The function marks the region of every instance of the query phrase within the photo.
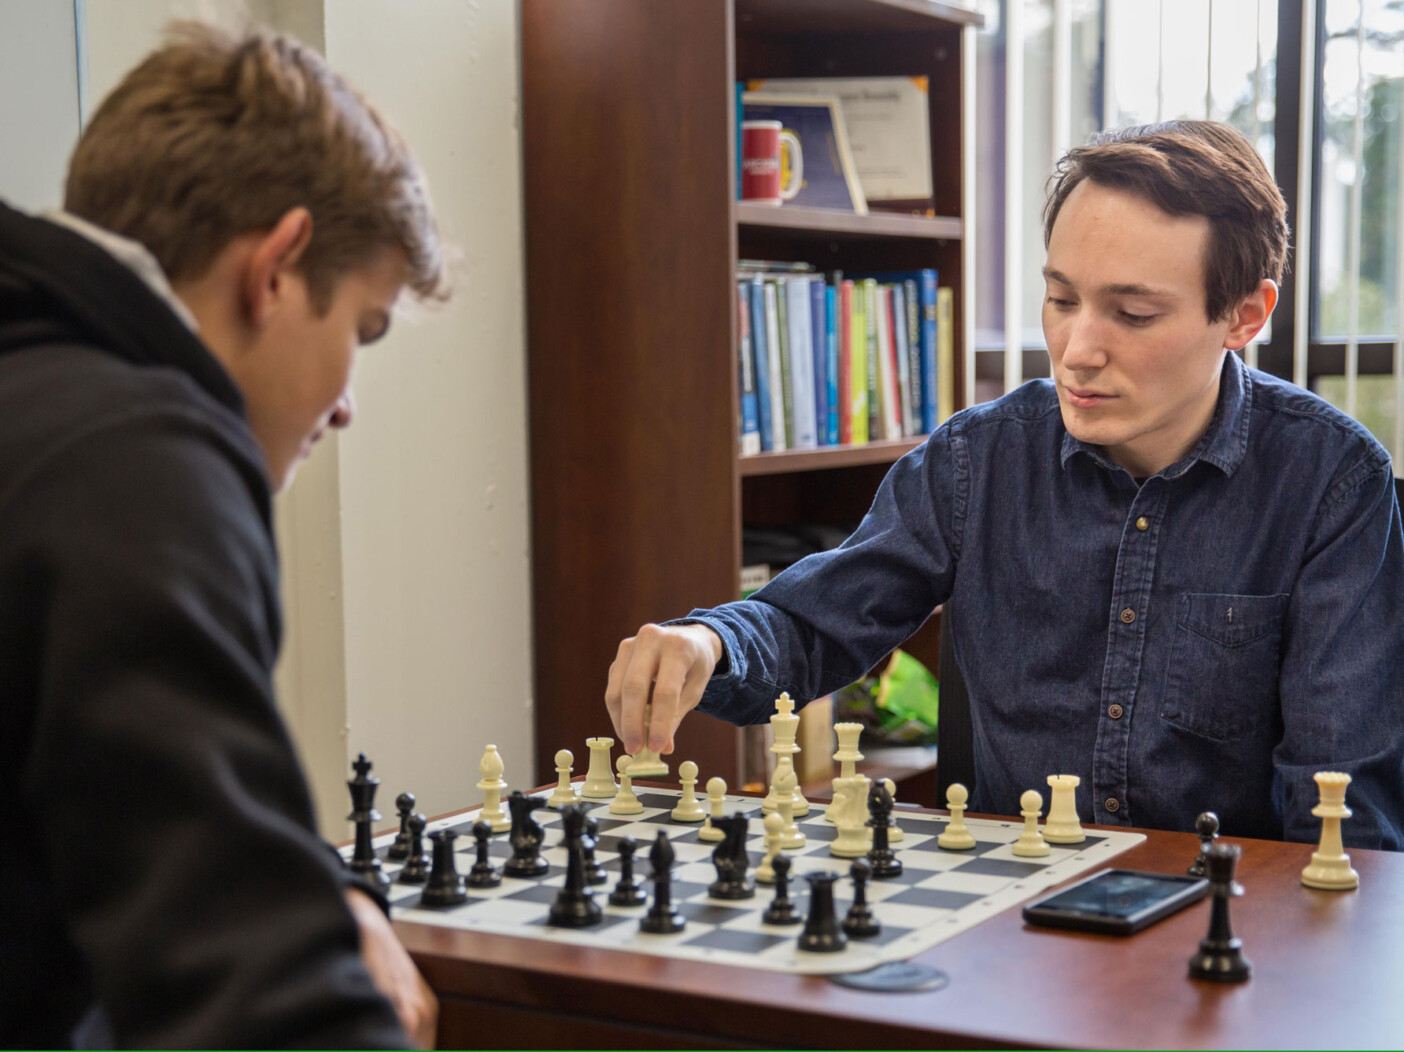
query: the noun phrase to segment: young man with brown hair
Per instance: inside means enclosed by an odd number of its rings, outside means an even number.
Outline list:
[[[35,219],[0,205],[0,796],[6,800],[10,844],[0,865],[0,1033],[14,1045],[402,1047],[432,1041],[436,1004],[376,906],[315,834],[310,796],[274,700],[272,673],[282,631],[270,503],[326,427],[347,427],[353,416],[350,376],[356,348],[384,335],[400,291],[439,297],[445,288],[440,244],[421,172],[397,134],[313,52],[286,38],[186,26],[130,73],[95,113],[72,157],[63,212]]]
[[[679,720],[692,707],[741,724],[766,720],[780,691],[808,700],[857,679],[950,599],[954,645],[971,697],[976,777],[971,809],[1014,815],[1020,794],[1056,772],[1078,773],[1077,808],[1084,821],[1188,830],[1201,810],[1216,810],[1228,835],[1315,840],[1313,772],[1333,768],[1353,775],[1347,841],[1366,847],[1404,848],[1404,541],[1389,456],[1363,428],[1313,395],[1244,365],[1235,354],[1264,327],[1275,305],[1289,238],[1284,201],[1251,143],[1227,125],[1188,121],[1102,134],[1061,161],[1045,211],[1046,293],[1043,317],[1053,376],[956,415],[891,469],[863,523],[842,547],[798,562],[751,598],[640,631],[621,644],[605,690],[608,709],[628,750],[644,743],[643,708],[652,693],[648,746],[669,749]]]

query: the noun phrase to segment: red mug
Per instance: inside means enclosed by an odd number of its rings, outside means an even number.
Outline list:
[[[780,120],[745,120],[742,124],[742,200],[778,205],[795,197],[802,186],[803,170],[802,150],[797,135],[783,129]]]

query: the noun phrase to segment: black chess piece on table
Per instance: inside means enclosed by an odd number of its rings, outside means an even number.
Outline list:
[[[834,885],[839,875],[832,872],[807,873],[806,878],[810,885],[810,903],[804,929],[799,938],[798,948],[807,952],[830,953],[842,951],[846,946],[848,940],[837,918],[834,896]]]
[[[601,885],[608,882],[608,873],[603,863],[598,862],[595,854],[598,843],[598,820],[593,816],[587,816],[584,823],[583,864],[586,883],[590,885]]]
[[[425,888],[421,895],[420,904],[425,907],[440,908],[458,905],[468,900],[461,876],[457,872],[453,844],[458,834],[452,829],[442,829],[429,834],[432,845],[432,869]]]
[[[1201,840],[1200,852],[1187,871],[1188,875],[1196,877],[1202,877],[1206,875],[1206,861],[1208,848],[1217,840],[1219,833],[1219,821],[1215,812],[1203,812],[1197,817],[1195,825],[1196,831]]]
[[[421,813],[414,813],[408,817],[406,824],[410,842],[406,860],[398,876],[398,882],[406,884],[425,884],[429,871],[429,861],[423,850],[423,835],[427,822],[426,817]]]
[[[1251,963],[1242,953],[1241,940],[1233,936],[1229,915],[1229,899],[1243,894],[1243,889],[1234,879],[1236,865],[1241,853],[1239,846],[1215,842],[1208,849],[1206,855],[1206,871],[1211,884],[1212,908],[1209,932],[1199,945],[1199,952],[1190,959],[1189,970],[1191,977],[1219,982],[1239,982],[1247,980],[1251,974]]]
[[[712,825],[723,832],[724,837],[714,850],[712,858],[719,878],[709,886],[709,895],[713,898],[725,900],[738,900],[752,898],[755,894],[755,886],[747,877],[749,858],[745,846],[749,828],[749,820],[745,814],[739,813],[714,820]]]
[[[793,925],[803,921],[788,893],[789,875],[792,864],[788,857],[781,853],[775,856],[771,863],[774,876],[775,893],[772,901],[762,916],[763,923],[774,925]]]
[[[371,829],[373,823],[381,819],[381,815],[374,807],[374,797],[380,783],[379,778],[368,774],[373,766],[362,752],[353,764],[356,776],[347,782],[354,808],[347,819],[355,823],[355,844],[349,869],[382,890],[387,890],[391,883],[373,849]]]
[[[584,806],[567,804],[560,808],[567,860],[566,881],[550,907],[548,923],[555,927],[582,928],[598,924],[602,918],[602,911],[587,884],[584,863],[585,841],[590,839],[585,832],[586,811]]]
[[[386,853],[386,859],[394,861],[402,861],[408,858],[410,849],[410,836],[408,830],[408,818],[413,811],[416,799],[413,793],[403,792],[395,799],[400,823],[399,831],[394,841]]]
[[[873,830],[873,845],[868,855],[872,870],[872,876],[876,879],[890,879],[900,876],[903,871],[903,864],[896,857],[889,844],[889,822],[893,808],[892,798],[882,781],[876,781],[869,792],[868,802],[870,817],[868,824]]]
[[[669,934],[683,930],[686,922],[671,901],[671,869],[676,855],[664,831],[660,831],[649,855],[653,871],[652,878],[655,887],[653,902],[648,912],[640,921],[640,930],[652,934]]]
[[[866,890],[871,877],[871,866],[864,858],[857,858],[851,865],[850,872],[854,888],[854,900],[848,911],[842,924],[843,931],[851,938],[867,938],[879,935],[881,928],[866,897]]]
[[[466,879],[467,886],[474,888],[490,888],[500,886],[503,874],[489,861],[489,843],[492,833],[491,826],[485,821],[474,822],[471,830],[476,842],[476,859]]]
[[[534,878],[544,876],[549,870],[549,865],[539,852],[544,838],[544,830],[532,817],[531,813],[545,804],[539,797],[527,797],[519,790],[512,792],[508,804],[511,815],[511,830],[509,834],[509,841],[513,854],[505,863],[503,869],[506,876],[520,878]]]
[[[637,841],[631,837],[626,837],[619,841],[618,848],[620,859],[620,878],[616,886],[610,893],[609,900],[610,905],[622,907],[632,907],[644,905],[647,901],[647,894],[640,880],[633,875],[633,857],[637,848]]]

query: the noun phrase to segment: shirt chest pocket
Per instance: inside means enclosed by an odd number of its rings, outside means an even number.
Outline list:
[[[1184,593],[1178,599],[1161,712],[1162,719],[1194,734],[1221,741],[1250,736],[1274,724],[1277,714],[1282,628],[1288,595],[1266,596]]]

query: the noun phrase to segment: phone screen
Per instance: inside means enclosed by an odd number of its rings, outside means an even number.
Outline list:
[[[1085,882],[1067,889],[1039,903],[1044,909],[1096,914],[1113,917],[1129,918],[1181,893],[1197,882],[1194,878],[1119,870],[1108,870]]]

